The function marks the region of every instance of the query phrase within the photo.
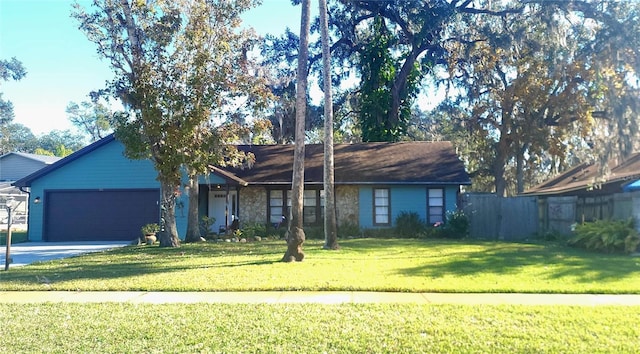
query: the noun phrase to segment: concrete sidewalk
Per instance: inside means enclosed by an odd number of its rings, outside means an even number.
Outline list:
[[[0,303],[114,303],[112,302],[161,304],[176,303],[184,304],[193,303],[203,303],[254,304],[258,303],[275,304],[298,303],[338,304],[347,303],[403,303],[426,304],[507,305],[556,305],[589,306],[611,305],[618,306],[640,306],[640,295],[571,294],[542,294],[496,293],[465,294],[459,293],[407,293],[340,291],[332,292],[313,292],[309,291],[295,292],[283,291],[239,292],[152,292],[136,291],[114,292],[56,291],[0,291]]]

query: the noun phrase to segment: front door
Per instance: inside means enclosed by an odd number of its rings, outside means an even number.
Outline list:
[[[237,216],[237,191],[228,191],[228,205],[227,202],[227,191],[221,190],[215,190],[213,191],[209,191],[208,208],[208,217],[215,218],[215,222],[212,226],[213,232],[223,231],[226,225],[230,225],[232,221],[232,216]]]

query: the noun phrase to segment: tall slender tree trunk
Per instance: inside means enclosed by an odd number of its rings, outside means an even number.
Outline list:
[[[497,197],[505,197],[507,189],[505,176],[506,166],[509,159],[509,153],[512,146],[510,140],[511,125],[512,126],[511,117],[513,105],[510,100],[503,103],[504,107],[501,114],[502,116],[500,128],[500,136],[496,148],[496,157],[493,165],[496,193]]]
[[[189,178],[189,196],[188,217],[187,228],[185,238],[185,242],[197,242],[201,241],[201,234],[199,224],[199,210],[198,206],[199,196],[199,192],[198,175],[190,175]]]
[[[524,192],[524,183],[525,185],[524,176],[524,169],[525,161],[524,154],[527,149],[527,144],[525,144],[518,148],[516,159],[516,174],[517,190],[517,194],[520,194]]]
[[[506,166],[507,152],[507,147],[506,138],[501,137],[497,145],[496,158],[494,164],[494,174],[496,195],[499,197],[505,197],[506,195],[505,164]]]
[[[319,10],[321,26],[322,53],[323,63],[324,99],[324,176],[325,206],[324,228],[325,238],[324,248],[334,250],[339,248],[337,240],[337,226],[335,202],[334,171],[333,121],[332,91],[331,78],[331,61],[329,44],[328,25],[328,13],[326,0],[319,0]]]
[[[287,250],[283,257],[282,261],[288,262],[297,261],[301,261],[305,258],[301,247],[305,240],[305,234],[303,228],[303,205],[304,183],[305,133],[305,124],[307,97],[307,83],[308,47],[310,23],[310,0],[302,0],[301,5],[301,20],[300,39],[297,72],[296,103],[296,120],[295,139],[294,160],[293,167],[291,209],[291,219],[288,224],[288,228],[286,236],[287,242]]]
[[[161,182],[161,215],[163,227],[159,234],[159,239],[160,247],[180,247],[180,241],[177,230],[175,214],[176,204],[176,191],[178,186],[167,182]]]

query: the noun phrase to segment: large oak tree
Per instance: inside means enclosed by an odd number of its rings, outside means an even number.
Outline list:
[[[179,1],[157,0],[140,1],[118,0],[94,0],[92,7],[95,11],[89,12],[75,3],[73,15],[79,22],[80,28],[98,48],[98,53],[111,64],[115,76],[104,91],[122,102],[128,110],[116,116],[115,126],[116,136],[124,143],[127,156],[134,158],[150,158],[156,168],[161,186],[161,208],[164,231],[160,233],[160,245],[176,247],[180,244],[175,221],[176,198],[181,194],[182,166],[191,172],[199,172],[205,164],[202,156],[210,152],[212,130],[207,128],[213,106],[224,103],[229,93],[244,87],[236,71],[228,71],[248,48],[238,51],[238,46],[244,44],[238,40],[239,15],[254,4],[254,0],[206,1]]]

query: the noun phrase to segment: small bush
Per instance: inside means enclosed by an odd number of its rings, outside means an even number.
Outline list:
[[[620,252],[629,253],[635,252],[640,242],[640,238],[635,228],[635,224],[633,218],[625,221],[617,220],[598,220],[577,225],[574,232],[575,236],[568,240],[568,245],[589,250],[606,253]]]
[[[460,239],[467,237],[469,232],[469,221],[467,216],[461,211],[457,211],[453,212],[448,212],[446,216],[446,223],[439,222],[431,226],[426,227],[420,234],[420,238],[437,238]]]
[[[409,212],[403,211],[396,217],[395,224],[395,232],[397,237],[404,238],[414,238],[423,233],[426,227],[425,223],[416,212]]]
[[[257,223],[250,223],[246,225],[245,225],[241,228],[245,237],[249,239],[253,239],[257,236],[262,238],[267,236],[267,229],[266,225]]]
[[[448,212],[446,216],[446,222],[444,226],[444,236],[448,238],[452,238],[459,239],[467,237],[469,232],[469,220],[462,210],[458,210],[453,212]]]
[[[325,236],[324,235],[324,227],[322,226],[305,226],[304,229],[306,239],[313,240],[323,240]]]
[[[202,217],[199,223],[200,230],[202,235],[209,236],[207,235],[212,234],[216,232],[210,228],[215,224],[216,218],[214,217],[202,216]]]
[[[347,239],[348,238],[354,238],[358,237],[361,233],[361,231],[358,225],[354,223],[350,222],[346,222],[341,225],[338,226],[338,237],[341,238]]]
[[[266,233],[267,237],[278,239],[283,239],[285,235],[287,230],[287,226],[285,225],[281,225],[281,226],[277,228],[275,227],[271,224],[270,224],[266,226]]]

